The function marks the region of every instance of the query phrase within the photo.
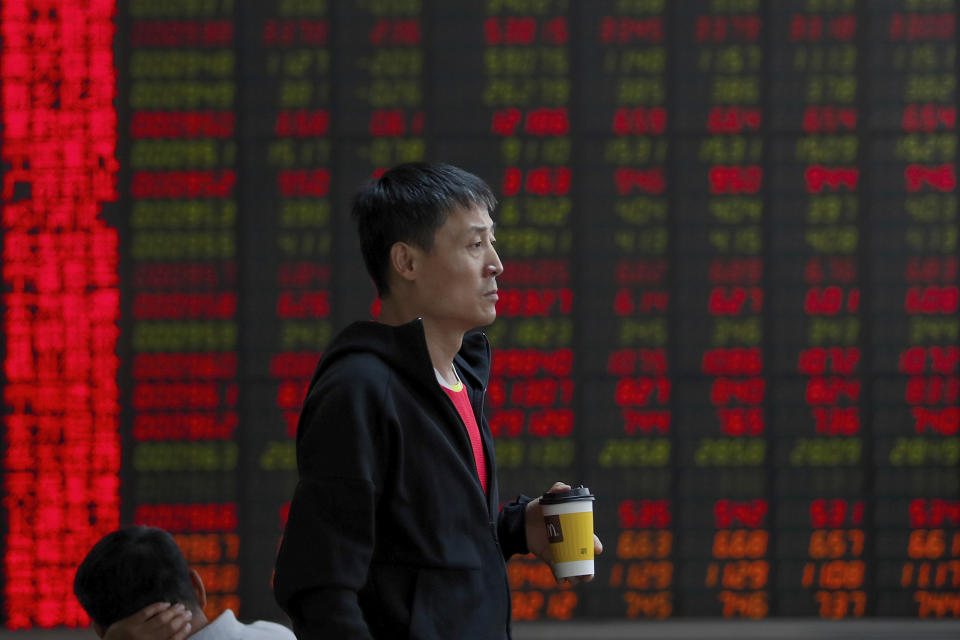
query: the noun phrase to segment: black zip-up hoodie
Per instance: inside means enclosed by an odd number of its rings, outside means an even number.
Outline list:
[[[453,364],[469,393],[487,460],[489,493],[485,495],[479,482],[469,438],[456,409],[437,382],[420,319],[397,327],[371,322],[355,322],[338,335],[322,357],[309,387],[297,430],[298,481],[276,567],[274,586],[276,599],[291,618],[299,640],[371,638],[463,639],[494,640],[510,637],[510,597],[505,562],[513,553],[527,553],[524,529],[525,497],[499,509],[493,441],[481,407],[489,375],[490,347],[483,333],[466,334]]]

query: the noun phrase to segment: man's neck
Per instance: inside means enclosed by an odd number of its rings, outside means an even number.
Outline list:
[[[393,326],[398,326],[412,321],[418,317],[422,317],[425,336],[428,350],[433,366],[445,380],[457,380],[453,365],[453,361],[461,346],[464,332],[456,329],[451,329],[441,326],[430,318],[420,316],[413,310],[404,309],[391,301],[383,300],[381,308],[380,322]]]
[[[438,371],[444,379],[452,382],[458,380],[453,365],[454,358],[461,348],[463,333],[456,331],[442,331],[430,323],[425,317],[423,321],[427,345],[434,368]]]

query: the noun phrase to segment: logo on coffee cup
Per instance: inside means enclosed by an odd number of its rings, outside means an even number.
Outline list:
[[[558,543],[563,541],[563,534],[559,515],[551,515],[544,517],[548,539],[550,543]]]

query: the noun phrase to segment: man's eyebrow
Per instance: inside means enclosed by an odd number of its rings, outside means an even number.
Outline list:
[[[489,227],[485,225],[472,225],[469,227],[469,231],[474,232],[484,232],[488,230],[492,233],[494,232],[496,227],[496,223],[494,221]]]

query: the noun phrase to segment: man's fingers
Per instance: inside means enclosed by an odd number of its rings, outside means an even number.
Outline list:
[[[185,610],[182,615],[178,616],[172,620],[168,626],[174,629],[179,629],[184,625],[189,624],[193,614],[192,611]]]
[[[147,606],[133,615],[140,621],[145,621],[157,614],[172,607],[170,602],[157,602]]]
[[[150,620],[150,625],[153,629],[166,625],[177,616],[182,616],[186,615],[188,620],[192,616],[192,612],[186,611],[184,604],[178,602],[177,604],[159,613]]]
[[[188,621],[178,632],[169,638],[169,640],[184,640],[190,633],[192,626]]]
[[[600,555],[603,551],[603,545],[602,543],[596,534],[594,534],[594,549],[595,555]]]
[[[553,492],[557,492],[561,491],[570,490],[571,486],[559,481],[555,482],[548,492],[552,493]]]
[[[178,615],[163,623],[151,621],[149,628],[146,624],[143,628],[144,636],[151,640],[168,640],[178,635],[185,627],[189,625],[192,618],[192,613],[188,611],[178,613]]]
[[[183,629],[191,626],[190,620],[192,619],[192,612],[186,611],[181,615],[176,617],[169,622],[164,628],[170,632],[170,640],[179,636]]]

